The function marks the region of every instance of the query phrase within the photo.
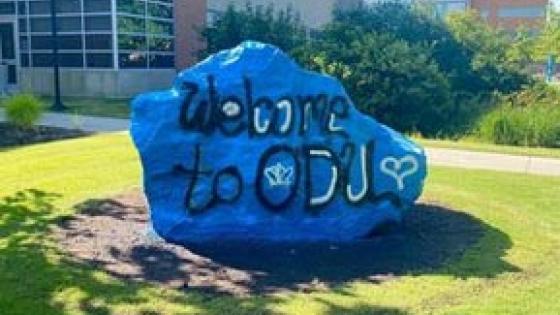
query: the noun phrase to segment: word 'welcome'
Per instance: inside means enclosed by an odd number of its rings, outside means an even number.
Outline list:
[[[317,123],[321,131],[348,137],[346,133],[342,128],[336,126],[336,120],[348,118],[350,106],[347,97],[340,95],[332,97],[325,93],[313,95],[286,95],[274,100],[266,96],[255,98],[253,94],[253,85],[250,79],[243,78],[244,96],[233,95],[221,96],[216,89],[215,78],[209,74],[207,78],[208,90],[207,95],[199,95],[200,89],[196,83],[190,82],[183,83],[183,88],[187,93],[181,105],[179,120],[180,125],[184,130],[200,132],[209,135],[219,130],[225,136],[237,136],[247,130],[250,136],[278,135],[289,135],[296,131],[302,136],[309,131],[313,122]],[[196,97],[207,96],[200,100],[195,102]]]

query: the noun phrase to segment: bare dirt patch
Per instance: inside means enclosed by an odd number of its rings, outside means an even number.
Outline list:
[[[143,195],[138,190],[109,199],[89,200],[76,206],[78,214],[60,224],[55,230],[56,238],[69,255],[82,262],[96,266],[119,278],[135,281],[148,281],[179,289],[228,294],[239,296],[284,291],[313,291],[326,289],[353,281],[383,282],[404,274],[446,273],[438,266],[458,258],[486,232],[496,233],[497,245],[494,252],[487,254],[506,266],[501,258],[512,243],[507,236],[466,213],[449,209],[436,204],[421,204],[409,212],[401,226],[381,229],[367,239],[348,243],[320,243],[298,244],[245,242],[241,243],[224,242],[185,247],[166,243],[154,237],[148,231],[147,213]],[[471,273],[458,275],[462,277],[481,276],[474,267]]]

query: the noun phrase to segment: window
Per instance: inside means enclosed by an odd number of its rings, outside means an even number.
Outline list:
[[[78,17],[57,17],[57,30],[60,32],[81,32],[81,19]],[[31,32],[38,32],[40,33],[51,32],[52,25],[51,23],[51,19],[46,17],[34,17],[30,18],[30,22]]]
[[[462,0],[452,0],[448,1],[441,1],[436,4],[437,15],[444,16],[450,13],[460,11],[464,11],[468,8],[466,1]]]
[[[82,28],[81,23],[81,18],[79,17],[57,17],[57,30],[61,32],[80,32]]]
[[[174,56],[172,55],[165,55],[151,54],[150,57],[150,68],[173,68],[174,66]]]
[[[145,68],[147,67],[147,63],[146,54],[144,53],[128,53],[122,54],[123,53],[119,54],[119,67],[126,69],[129,68]]]
[[[0,14],[15,14],[15,3],[13,2],[9,2],[5,3],[0,3]]]
[[[515,7],[511,6],[503,7],[498,10],[498,17],[505,18],[537,18],[545,16],[545,6],[522,6],[524,7],[518,6]]]
[[[117,11],[120,13],[124,13],[138,15],[145,15],[145,2],[137,0],[117,0]]]
[[[81,8],[80,7],[80,1],[78,0],[56,0],[56,9],[57,13],[80,13]]]
[[[29,67],[29,54],[27,53],[22,53],[24,54],[20,54],[20,65],[23,67]]]
[[[40,53],[35,53],[33,54],[32,55],[32,63],[33,67],[51,67],[53,64],[52,58],[52,54]]]
[[[57,36],[59,37],[58,44],[58,48],[62,50],[81,50],[83,46],[82,43],[82,36],[80,35],[60,35],[62,36]]]
[[[49,18],[42,18],[33,17],[35,18],[30,18],[30,31],[33,32],[50,32],[51,28],[51,19]]]
[[[86,35],[86,49],[91,50],[104,50],[102,49],[111,50],[112,48],[112,36],[107,34],[93,34],[89,35]]]
[[[29,4],[29,10],[30,14],[50,14],[50,2],[42,1],[30,1]]]
[[[107,15],[108,16],[87,16],[85,19],[85,30],[88,31],[111,31],[112,27],[111,22],[111,17]]]
[[[16,84],[17,82],[17,70],[16,65],[8,65],[8,83],[12,84]]]
[[[116,0],[118,21],[118,31],[119,67],[126,68],[174,68],[174,48],[173,0]]]
[[[59,53],[59,65],[62,67],[79,67],[79,68],[83,67],[83,54],[81,53]]]
[[[56,9],[59,14],[57,20],[59,59],[60,67],[82,68],[86,67],[97,68],[110,68],[114,67],[113,43],[111,9],[113,0],[56,0]],[[22,0],[17,2],[19,33],[19,41],[21,49],[21,66],[44,67],[52,67],[53,63],[52,57],[53,41],[51,33],[51,0]],[[7,1],[0,0],[0,4]]]
[[[111,68],[117,66],[125,69],[144,68],[173,68],[175,60],[174,51],[174,18],[173,0],[56,0],[57,20],[57,28],[59,35],[58,47],[61,55],[60,66],[65,67]],[[19,15],[18,23],[19,34],[18,38],[21,49],[21,56],[28,55],[21,63],[34,67],[52,67],[52,56],[53,40],[51,34],[51,0],[29,0],[7,1],[0,0],[0,15],[3,9]],[[112,20],[112,8],[116,9],[116,21]],[[117,29],[116,38],[112,33],[115,21]],[[116,47],[117,59],[113,54]]]
[[[27,36],[20,36],[19,38],[20,42],[19,44],[20,50],[25,51],[29,50],[29,40]]]
[[[45,50],[52,49],[52,36],[31,36],[31,49],[36,50]]]
[[[110,0],[83,0],[84,2],[84,11],[89,13],[94,12],[110,12],[111,10],[111,4]]]
[[[150,37],[149,40],[149,50],[152,51],[169,52],[173,52],[174,50],[174,42],[172,38],[166,38]]]
[[[148,20],[147,29],[148,34],[174,35],[173,34],[173,24],[169,22],[166,22],[154,20]]]
[[[119,45],[119,49],[124,50],[146,51],[146,36],[126,35],[121,34],[118,38]]]
[[[112,68],[113,66],[113,55],[110,53],[93,53],[91,54],[87,54],[86,57],[87,67],[90,68]]]
[[[79,67],[77,68],[83,67],[83,55],[80,53],[59,53],[59,65],[62,67]],[[32,56],[32,62],[34,67],[52,67],[54,62],[53,54],[49,53],[34,53]]]
[[[171,6],[159,4],[157,3],[148,3],[148,15],[152,17],[163,18],[173,18],[173,10]]]
[[[27,20],[23,18],[19,18],[18,21],[19,32],[27,32]]]
[[[18,3],[18,13],[19,15],[23,15],[27,14],[27,11],[26,2],[21,1],[19,2]]]
[[[58,48],[61,50],[82,50],[82,39],[81,35],[58,35]],[[31,50],[53,50],[53,37],[49,35],[37,35],[35,36],[31,36]]]
[[[141,18],[133,17],[120,16],[118,19],[118,29],[119,33],[144,33],[145,31],[145,20]]]

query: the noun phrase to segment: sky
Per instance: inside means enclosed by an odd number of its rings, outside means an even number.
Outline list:
[[[560,9],[560,0],[553,0],[551,1],[555,4],[556,8]]]

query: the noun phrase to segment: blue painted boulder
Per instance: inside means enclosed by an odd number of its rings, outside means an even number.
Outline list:
[[[233,49],[223,51],[180,73],[170,90],[139,95],[133,102],[131,134],[142,160],[145,192],[150,207],[152,224],[156,232],[167,241],[183,244],[217,240],[319,241],[344,241],[363,237],[381,224],[391,221],[397,222],[421,194],[426,173],[426,159],[422,149],[401,135],[358,111],[339,82],[335,78],[303,70],[277,47],[255,42],[246,42]]]

